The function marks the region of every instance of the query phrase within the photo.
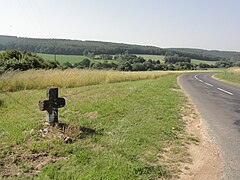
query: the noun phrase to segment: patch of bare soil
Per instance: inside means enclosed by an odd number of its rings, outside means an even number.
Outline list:
[[[53,163],[60,160],[66,159],[66,157],[59,157],[51,155],[50,156],[47,152],[45,153],[41,153],[39,152],[33,153],[28,150],[24,149],[23,147],[19,145],[15,145],[10,148],[8,154],[3,158],[1,160],[0,177],[4,178],[21,177],[30,177],[39,173],[44,166],[50,163]]]
[[[101,131],[97,132],[96,130],[86,127],[79,127],[77,123],[73,123],[69,124],[61,123],[57,124],[53,127],[48,124],[41,123],[36,129],[32,129],[29,133],[30,134],[26,139],[25,144],[17,144],[7,147],[0,147],[0,178],[8,178],[10,179],[14,177],[25,178],[31,178],[39,173],[43,168],[45,166],[50,163],[54,163],[61,160],[65,160],[69,157],[62,156],[58,154],[54,155],[54,153],[50,153],[49,150],[40,151],[36,150],[30,150],[31,144],[35,142],[50,142],[54,140],[60,140],[68,144],[73,143],[78,140],[82,139],[88,136],[95,134],[102,135]]]
[[[200,117],[200,115],[193,104],[191,102],[189,98],[182,110],[182,117],[186,125],[186,129],[188,134],[198,137],[198,143],[192,143],[188,145],[189,156],[193,161],[190,163],[185,163],[182,167],[182,172],[179,179],[187,180],[191,179],[198,180],[218,180],[222,178],[222,174],[223,166],[218,147],[213,141],[209,135],[207,131],[207,126],[204,121]]]

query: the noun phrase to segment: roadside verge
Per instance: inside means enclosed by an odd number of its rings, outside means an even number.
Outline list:
[[[207,126],[205,122],[201,117],[198,111],[192,102],[188,94],[184,90],[179,82],[179,76],[178,78],[178,83],[181,88],[183,93],[187,96],[187,100],[184,107],[182,109],[182,117],[186,125],[186,131],[191,135],[198,137],[198,143],[193,144],[189,144],[189,155],[192,160],[192,163],[186,167],[182,167],[183,171],[181,175],[180,174],[180,179],[192,179],[197,180],[208,179],[215,180],[221,179],[223,166],[218,147],[213,141],[209,135],[207,130]]]

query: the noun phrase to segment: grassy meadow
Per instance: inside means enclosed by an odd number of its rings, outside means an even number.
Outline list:
[[[66,62],[75,63],[80,62],[84,59],[88,58],[89,59],[88,57],[79,55],[58,55],[56,56],[57,62],[58,60],[60,64],[62,64]],[[48,54],[38,53],[38,55],[47,60],[55,60],[53,54]],[[106,61],[111,63],[112,62],[116,62],[116,60],[100,60],[98,59],[94,60],[90,59],[91,62],[102,62]]]
[[[15,179],[33,178],[42,179],[95,179],[156,179],[161,178],[165,179],[176,178],[180,170],[181,163],[189,162],[186,144],[191,143],[194,139],[185,133],[184,124],[181,118],[181,108],[185,101],[184,95],[178,91],[179,87],[176,80],[178,73],[168,72],[140,72],[136,73],[104,71],[70,70],[62,71],[58,70],[38,71],[29,71],[6,74],[0,78],[0,86],[5,92],[0,93],[0,133],[1,137],[0,146],[0,177]],[[45,86],[59,85],[59,95],[65,97],[67,105],[59,110],[60,120],[68,125],[64,131],[56,128],[51,128],[44,124],[45,114],[38,109],[38,101],[45,99]],[[67,144],[57,136],[61,133],[65,134],[73,138],[73,144]],[[48,129],[46,134],[41,133],[43,128]]]
[[[234,67],[236,68],[231,68],[223,70],[222,73],[216,74],[215,77],[216,77],[223,80],[237,84],[239,84],[240,86],[240,68]]]
[[[213,65],[218,61],[209,61],[194,59],[193,59],[190,61],[194,64],[199,64],[201,63],[206,64]]]

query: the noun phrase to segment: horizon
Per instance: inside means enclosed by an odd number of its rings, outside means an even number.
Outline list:
[[[103,41],[97,40],[91,40],[85,39],[87,40],[75,39],[58,38],[50,38],[46,37],[41,38],[35,37],[26,37],[10,35],[4,35],[0,34],[0,36],[5,36],[21,38],[36,39],[42,39],[49,40],[47,39],[56,40],[64,40],[79,41],[100,42],[114,43],[121,44],[136,45],[143,46],[147,46],[160,48],[165,49],[194,49],[201,50],[212,51],[229,52],[235,52],[240,53],[240,51],[228,50],[209,49],[200,48],[190,47],[181,48],[180,46],[179,48],[173,47],[160,47],[156,45],[137,44],[135,43],[118,42],[111,41],[107,41],[101,40]]]
[[[151,0],[147,2],[140,0],[133,0],[129,1],[125,0],[113,2],[109,0],[98,1],[94,0],[86,1],[88,0],[71,0],[70,3],[63,0],[54,0],[50,1],[44,0],[40,1],[20,0],[11,0],[1,2],[2,10],[0,14],[3,17],[8,16],[2,20],[2,26],[0,30],[0,34],[11,36],[45,39],[63,39],[89,41],[98,41],[140,45],[153,46],[164,48],[185,48],[224,51],[231,51],[240,52],[240,48],[238,44],[240,40],[239,34],[240,26],[237,22],[239,18],[240,2],[232,0],[228,1],[218,0],[195,2],[189,0],[181,1],[172,0],[168,1]],[[8,12],[11,7],[11,13]]]

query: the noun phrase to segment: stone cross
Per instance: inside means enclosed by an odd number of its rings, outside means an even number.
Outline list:
[[[53,124],[58,123],[58,108],[64,107],[65,105],[65,99],[60,97],[58,97],[58,88],[47,88],[47,92],[46,94],[48,99],[43,101],[39,101],[39,109],[42,111],[47,111],[46,117],[46,121],[51,125],[55,125]]]

